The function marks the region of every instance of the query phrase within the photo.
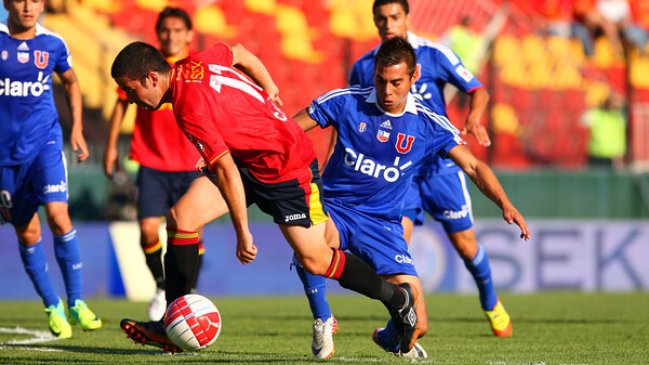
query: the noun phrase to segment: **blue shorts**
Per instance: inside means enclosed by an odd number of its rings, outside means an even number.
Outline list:
[[[400,274],[417,275],[413,260],[408,250],[408,246],[403,236],[403,229],[399,221],[387,221],[383,219],[379,219],[344,206],[332,199],[325,199],[325,205],[330,216],[336,225],[340,235],[341,245],[340,249],[347,250],[358,256],[372,267],[379,275]]]
[[[434,219],[442,224],[446,233],[455,233],[470,229],[473,225],[473,220],[470,196],[464,172],[460,171],[452,174],[438,174],[430,175],[424,179],[416,179],[413,183],[404,203],[403,215],[411,219],[415,225],[422,225],[424,221],[424,212],[428,212]]]
[[[195,171],[171,172],[158,170],[150,168],[141,165],[138,173],[136,183],[137,189],[137,197],[138,219],[164,216],[167,212],[180,198],[187,190],[196,177],[200,176],[201,172]]]
[[[60,134],[54,134],[53,139],[40,149],[33,159],[21,165],[7,166],[0,166],[0,223],[10,222],[15,226],[20,226],[29,223],[35,213],[39,211],[39,206],[52,202],[68,202],[68,183],[66,161],[63,151],[63,144]]]

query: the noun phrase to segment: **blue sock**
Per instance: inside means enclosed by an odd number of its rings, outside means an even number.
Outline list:
[[[54,250],[57,261],[62,272],[68,298],[68,305],[73,306],[76,300],[81,298],[82,279],[81,270],[82,264],[80,254],[80,245],[76,234],[76,230],[74,229],[64,235],[54,236]]]
[[[27,246],[19,243],[19,248],[20,254],[24,267],[43,303],[46,308],[52,305],[56,306],[59,300],[52,285],[48,272],[48,266],[45,251],[40,240],[35,245]]]
[[[479,291],[480,300],[482,309],[487,311],[493,309],[497,302],[497,295],[494,288],[489,264],[487,254],[482,245],[478,245],[478,250],[475,256],[472,260],[464,260],[465,265],[474,278]]]
[[[297,273],[304,287],[305,293],[307,297],[314,320],[318,318],[325,322],[332,314],[326,296],[326,278],[322,276],[309,273],[305,270],[295,256],[293,256],[293,263]]]

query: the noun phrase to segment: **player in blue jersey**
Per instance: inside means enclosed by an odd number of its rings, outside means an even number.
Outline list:
[[[480,302],[494,334],[501,337],[511,337],[512,329],[510,317],[498,299],[491,276],[491,271],[485,249],[477,243],[474,232],[470,197],[464,175],[454,163],[447,159],[438,158],[432,165],[421,168],[404,206],[403,221],[406,240],[410,241],[413,225],[423,225],[424,211],[428,212],[433,218],[441,223],[451,242],[458,252],[475,281],[479,291]],[[443,91],[445,84],[452,84],[462,92],[468,94],[470,99],[470,109],[464,124],[463,134],[472,133],[481,145],[490,146],[490,140],[485,128],[479,122],[486,108],[489,96],[477,78],[466,69],[457,55],[445,46],[435,44],[408,31],[410,21],[408,0],[376,0],[373,5],[374,22],[383,41],[395,37],[407,39],[415,48],[421,69],[421,76],[414,86],[413,91],[423,104],[442,115],[446,115],[446,106]],[[365,55],[355,63],[350,78],[350,84],[368,85],[372,83],[372,75],[374,50]],[[385,331],[380,331],[377,339],[390,338],[391,326]]]
[[[10,222],[14,227],[18,238],[20,254],[26,270],[44,304],[51,332],[58,338],[72,337],[72,330],[66,316],[62,300],[57,295],[49,278],[47,261],[41,238],[41,227],[38,215],[39,206],[44,205],[49,226],[54,236],[54,252],[65,283],[70,317],[85,330],[96,330],[103,325],[82,299],[82,265],[78,238],[68,213],[68,187],[62,133],[52,94],[52,75],[54,71],[60,76],[65,89],[72,122],[70,142],[79,162],[88,159],[88,150],[82,131],[80,88],[71,64],[71,57],[65,42],[57,35],[40,26],[37,21],[44,8],[44,0],[3,0],[9,15],[7,24],[0,24],[0,139],[0,223]]]
[[[460,132],[443,116],[433,112],[414,97],[409,91],[419,77],[415,53],[412,46],[403,38],[396,37],[385,41],[375,55],[374,81],[375,87],[364,88],[354,87],[332,91],[315,100],[309,108],[300,112],[295,119],[306,131],[318,125],[323,128],[331,126],[337,130],[336,145],[322,177],[323,181],[325,206],[335,225],[330,225],[326,234],[328,242],[332,247],[349,250],[366,261],[387,280],[398,284],[408,283],[420,293],[422,289],[404,236],[401,221],[402,207],[408,193],[408,189],[419,169],[436,156],[448,157],[457,163],[471,178],[486,196],[493,200],[503,211],[503,216],[508,223],[515,223],[520,227],[522,239],[529,239],[530,232],[524,219],[509,200],[490,168],[473,156],[460,137]],[[323,322],[328,323],[315,331],[313,352],[316,357],[327,358],[334,350],[331,334],[331,316]],[[403,355],[424,359],[427,355],[421,346],[411,343],[412,350]],[[419,317],[417,331],[421,337],[427,330],[427,318]],[[404,345],[395,339],[396,353]],[[304,277],[317,280],[318,276],[302,273]],[[421,299],[415,307],[424,305]]]

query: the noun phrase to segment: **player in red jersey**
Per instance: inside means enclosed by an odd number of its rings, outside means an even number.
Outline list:
[[[136,181],[137,193],[138,225],[141,233],[140,244],[145,255],[146,263],[155,281],[157,290],[148,307],[148,315],[151,320],[160,320],[166,309],[164,272],[162,262],[162,244],[158,233],[162,218],[187,189],[193,180],[201,174],[194,167],[200,155],[177,126],[171,104],[166,104],[156,111],[149,111],[142,108],[137,109],[134,129],[131,141],[130,158],[140,164]],[[160,12],[155,26],[161,52],[170,65],[190,55],[189,46],[193,37],[192,22],[188,13],[184,9],[168,7]],[[108,177],[112,177],[114,168],[118,165],[119,158],[117,147],[120,126],[128,105],[127,95],[119,89],[119,93],[110,122],[104,157],[104,172]]]
[[[338,280],[342,286],[383,302],[398,327],[402,348],[409,352],[418,336],[414,306],[419,294],[407,284],[398,285],[389,283],[377,275],[369,266],[356,256],[327,246],[326,227],[333,228],[322,206],[320,177],[312,144],[297,123],[285,115],[272,100],[277,100],[277,88],[262,63],[248,52],[241,52],[242,47],[222,44],[184,60],[171,69],[156,49],[142,42],[135,42],[124,48],[114,62],[110,73],[132,102],[153,111],[167,101],[173,104],[178,124],[201,153],[214,185],[205,177],[197,178],[188,191],[172,208],[168,216],[169,243],[165,260],[168,302],[190,291],[187,279],[195,269],[197,258],[198,229],[229,211],[237,236],[236,256],[244,264],[252,263],[258,252],[249,229],[246,206],[255,203],[265,212],[272,216],[303,266],[308,272]],[[158,346],[170,351],[180,350],[168,340],[160,322],[139,322],[126,319],[121,322],[122,328],[134,341]],[[254,83],[237,70],[233,65],[252,77]],[[241,55],[249,55],[248,62],[242,62]]]

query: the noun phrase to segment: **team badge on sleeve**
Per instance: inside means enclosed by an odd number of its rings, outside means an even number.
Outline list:
[[[458,75],[467,82],[471,81],[474,77],[474,75],[463,66],[462,65],[458,65],[455,70]]]

